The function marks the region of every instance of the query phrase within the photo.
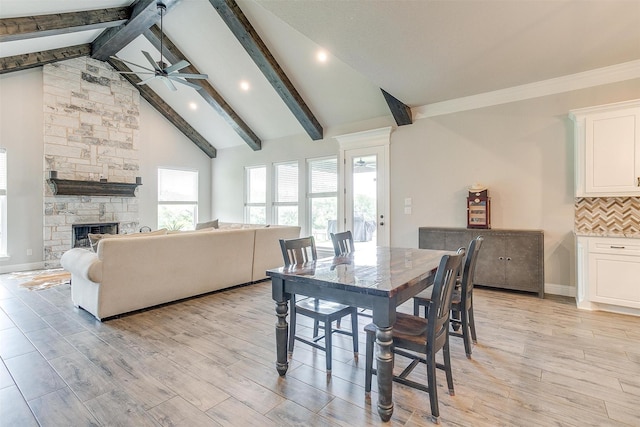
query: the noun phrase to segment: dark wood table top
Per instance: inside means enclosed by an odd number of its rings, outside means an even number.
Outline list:
[[[381,296],[391,298],[401,291],[431,276],[437,267],[442,256],[453,252],[447,251],[406,248],[382,247],[378,247],[370,249],[360,250],[346,256],[324,258],[313,262],[268,270],[267,275],[271,277],[277,277],[289,281],[298,281],[363,294]]]

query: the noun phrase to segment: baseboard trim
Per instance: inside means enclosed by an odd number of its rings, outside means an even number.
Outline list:
[[[33,270],[44,269],[44,263],[42,260],[41,262],[22,264],[8,265],[4,266],[0,266],[0,274],[12,273],[13,272],[26,271]]]
[[[571,297],[575,298],[576,294],[576,288],[573,286],[557,284],[549,283],[545,283],[544,288],[546,294],[557,295]]]

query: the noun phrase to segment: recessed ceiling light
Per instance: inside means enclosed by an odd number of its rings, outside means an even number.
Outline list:
[[[198,106],[195,102],[190,102],[189,104],[189,108],[192,110],[197,110]]]
[[[316,57],[317,61],[323,63],[327,62],[328,58],[328,54],[325,50],[321,50],[316,53]]]
[[[248,91],[250,89],[250,85],[249,82],[243,80],[243,81],[240,82],[240,88],[244,91]]]

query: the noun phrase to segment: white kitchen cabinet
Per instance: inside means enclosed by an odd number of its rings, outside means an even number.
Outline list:
[[[640,100],[624,102],[570,111],[570,117],[574,120],[576,188],[574,194],[578,197],[639,196],[640,192]]]
[[[602,309],[612,311],[618,311],[611,308],[623,307],[640,310],[640,239],[608,237],[593,237],[579,236],[577,240],[577,278],[578,283],[576,300],[578,307],[589,309]]]

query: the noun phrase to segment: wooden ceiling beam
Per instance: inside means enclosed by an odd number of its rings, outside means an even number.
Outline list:
[[[124,25],[110,28],[104,31],[92,44],[92,58],[104,61],[108,61],[110,57],[114,55],[131,42],[160,20],[160,15],[157,8],[157,0],[137,0],[131,7],[130,20]],[[164,0],[163,2],[167,8],[167,12],[177,4],[181,0]]]
[[[323,139],[323,128],[286,75],[239,7],[234,0],[209,0],[211,4],[216,10],[238,40],[265,76],[305,130],[313,140]]]
[[[74,32],[114,27],[124,24],[130,17],[130,9],[126,7],[55,14],[8,18],[0,19],[0,42],[14,41],[44,36],[52,36]]]
[[[197,92],[234,130],[254,151],[261,150],[261,140],[241,118],[207,80],[193,79],[186,79],[191,83],[202,86]],[[182,60],[192,63],[186,57],[165,34],[163,40],[163,50],[162,54],[169,63],[174,64]],[[159,26],[155,25],[148,30],[144,32],[145,37],[153,44],[156,49],[160,50],[160,40],[161,32]],[[182,69],[181,72],[199,74],[201,73],[195,66],[191,65]]]
[[[141,80],[136,74],[126,74],[121,76],[130,82],[133,86],[137,88],[143,98],[147,101],[170,122],[205,153],[211,158],[215,158],[217,154],[217,150],[199,133],[192,127],[174,110],[158,95],[147,85],[138,85]],[[132,72],[124,63],[110,58],[107,62],[118,71]]]
[[[0,74],[12,72],[42,66],[46,64],[55,62],[90,55],[92,45],[88,44],[79,45],[45,51],[23,54],[0,58]]]
[[[412,117],[411,108],[400,101],[391,95],[382,88],[381,91],[397,124],[399,126],[407,125],[412,123]]]

